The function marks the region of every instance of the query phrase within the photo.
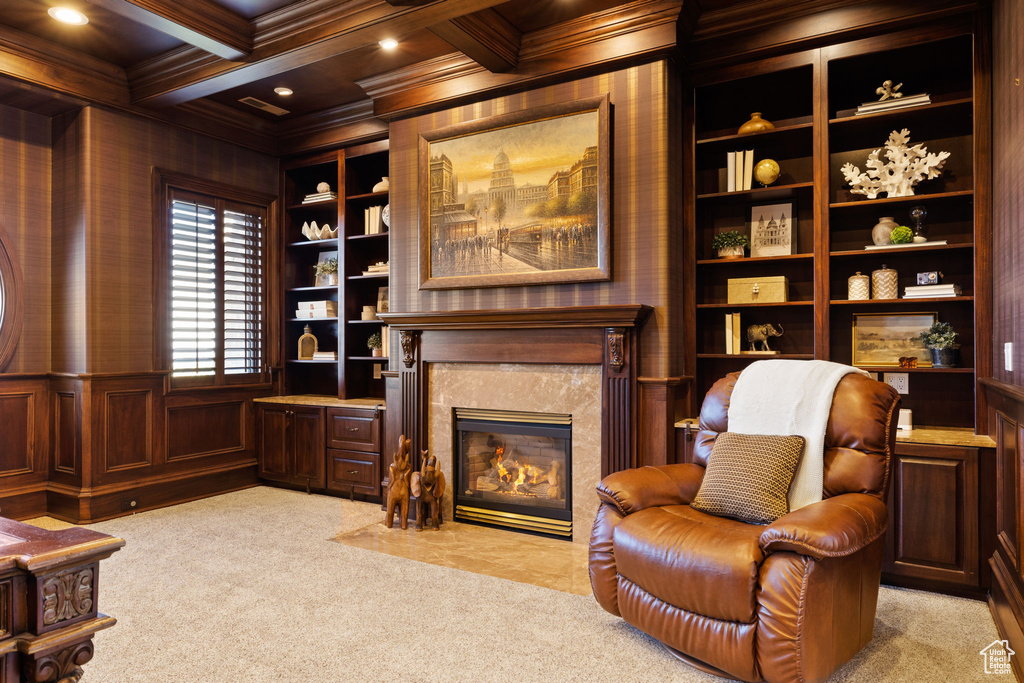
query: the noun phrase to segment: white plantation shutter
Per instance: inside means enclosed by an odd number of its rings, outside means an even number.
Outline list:
[[[171,290],[171,371],[173,377],[213,376],[216,372],[217,340],[216,335],[217,263],[217,241],[216,210],[212,205],[177,197],[172,200],[170,228]]]
[[[229,375],[257,375],[262,368],[263,288],[263,222],[258,210],[233,205],[223,212],[223,301],[224,374]]]
[[[263,207],[237,203],[211,196],[171,189],[169,195],[170,370],[173,383],[178,386],[198,386],[260,381],[264,364],[264,233],[266,212]]]

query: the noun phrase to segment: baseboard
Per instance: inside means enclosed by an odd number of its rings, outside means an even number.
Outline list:
[[[229,466],[208,470],[202,470],[172,477],[144,479],[129,485],[121,484],[83,489],[51,482],[46,492],[47,515],[76,524],[90,523],[178,504],[255,486],[258,482],[255,461],[247,461]]]
[[[881,576],[881,584],[890,586],[906,588],[950,595],[981,601],[986,601],[990,598],[988,588],[982,587],[939,581],[932,579],[922,579],[884,572]]]
[[[24,520],[47,515],[47,483],[43,481],[27,486],[5,489],[0,492],[0,516],[16,520]]]
[[[992,556],[989,562],[992,571],[993,581],[989,603],[989,608],[1001,639],[1008,640],[1010,649],[1018,653],[1024,653],[1024,600],[1014,578],[1012,570],[1006,566],[999,551]],[[1021,664],[1022,654],[1009,658],[1016,681],[1024,681],[1024,668]]]

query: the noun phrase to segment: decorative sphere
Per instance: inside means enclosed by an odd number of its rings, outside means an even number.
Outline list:
[[[327,182],[322,182],[317,185],[317,192],[321,193],[325,193],[330,191],[330,186]]]
[[[756,180],[760,183],[765,186],[769,185],[777,180],[780,174],[780,168],[777,162],[771,159],[763,159],[756,164],[753,173]]]
[[[905,244],[913,242],[913,232],[908,226],[899,226],[894,229],[890,235],[890,240],[892,244]]]

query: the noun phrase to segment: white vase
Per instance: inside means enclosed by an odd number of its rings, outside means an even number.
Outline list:
[[[890,244],[890,237],[892,232],[898,225],[892,217],[881,217],[872,230],[872,242],[876,245],[885,245]]]
[[[389,191],[389,177],[382,177],[381,181],[374,185],[372,189],[373,192],[384,192]]]

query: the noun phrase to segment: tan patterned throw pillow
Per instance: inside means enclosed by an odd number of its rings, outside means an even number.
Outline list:
[[[761,524],[770,523],[788,512],[788,491],[803,450],[804,439],[800,436],[753,435],[725,432],[718,435],[711,452],[700,489],[691,504],[692,508],[712,515],[736,518],[747,522]]]

